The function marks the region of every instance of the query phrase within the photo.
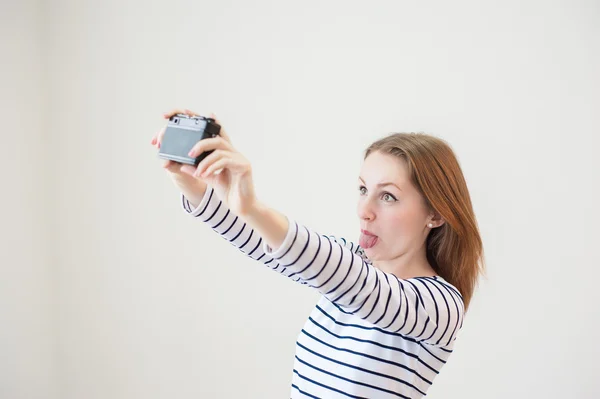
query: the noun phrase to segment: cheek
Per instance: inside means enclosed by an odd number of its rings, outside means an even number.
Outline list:
[[[414,207],[400,206],[396,209],[392,210],[385,215],[386,225],[385,230],[390,236],[399,238],[400,239],[404,238],[403,242],[408,238],[417,234],[423,222],[423,218],[419,209],[414,209]]]

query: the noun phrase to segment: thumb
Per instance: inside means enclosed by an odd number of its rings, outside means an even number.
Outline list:
[[[186,174],[192,176],[190,177],[195,177],[193,175],[196,170],[197,169],[193,166],[188,164],[184,164],[180,166],[180,171]]]
[[[167,170],[172,173],[178,173],[179,171],[179,167],[177,163],[170,160],[166,160],[163,164],[163,168]]]

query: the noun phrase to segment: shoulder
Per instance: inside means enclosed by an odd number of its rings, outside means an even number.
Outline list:
[[[449,305],[455,305],[461,312],[464,307],[463,299],[462,296],[456,287],[440,276],[434,276],[430,277],[413,277],[404,281],[409,282],[412,287],[421,294],[425,293],[429,297],[436,303],[446,303]]]
[[[370,261],[366,255],[363,248],[359,245],[341,236],[329,235],[322,234],[322,236],[327,238],[335,242],[348,249],[352,252],[360,256],[366,263],[370,263]]]

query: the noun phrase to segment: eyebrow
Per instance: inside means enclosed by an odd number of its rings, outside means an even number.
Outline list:
[[[402,191],[397,185],[391,182],[385,182],[383,183],[377,184],[377,187],[383,187],[388,185],[392,185],[396,187],[399,191]],[[360,180],[364,183],[364,181],[360,176],[359,179]]]

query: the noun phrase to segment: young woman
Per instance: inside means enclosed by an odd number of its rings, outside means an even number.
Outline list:
[[[451,148],[443,140],[424,134],[395,133],[376,141],[367,148],[358,181],[359,192],[357,210],[361,226],[360,240],[358,245],[344,239],[320,234],[267,206],[257,199],[254,190],[251,164],[233,146],[230,138],[222,126],[220,137],[202,140],[195,145],[189,156],[215,150],[196,167],[166,161],[164,165],[182,194],[182,207],[191,215],[197,217],[247,255],[289,278],[318,290],[322,295],[298,337],[292,379],[291,398],[422,398],[451,354],[480,273],[483,269],[483,248],[465,180],[458,162]],[[178,113],[197,115],[191,111],[176,109],[164,115],[167,119]],[[160,147],[164,128],[152,140],[153,146]]]

